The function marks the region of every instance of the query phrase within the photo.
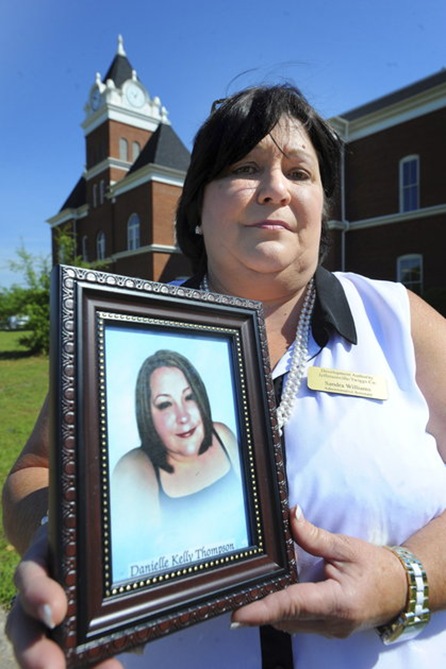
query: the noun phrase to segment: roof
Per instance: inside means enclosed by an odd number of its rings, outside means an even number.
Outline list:
[[[423,79],[411,84],[396,91],[376,99],[347,112],[338,115],[345,120],[351,121],[410,98],[442,84],[446,84],[446,68],[442,68],[440,71]]]
[[[132,78],[133,69],[127,57],[127,56],[117,53],[114,58],[111,65],[104,78],[104,83],[111,79],[117,88],[120,88],[124,82]]]
[[[135,162],[129,171],[130,174],[149,164],[153,164],[164,167],[185,171],[188,169],[191,155],[171,126],[161,122],[158,127],[146,144]]]
[[[82,176],[78,181],[68,197],[62,206],[60,211],[67,209],[76,209],[80,207],[86,203],[86,179]]]
[[[190,160],[190,153],[184,145],[170,125],[160,123],[157,129],[149,139],[139,156],[127,174],[132,174],[146,165],[153,164],[161,167],[165,167],[185,172],[188,168]],[[60,211],[67,209],[77,209],[86,203],[86,181],[85,177],[81,177],[62,206]]]
[[[117,88],[121,88],[122,84],[127,80],[132,79],[133,73],[133,69],[131,64],[127,57],[124,47],[123,39],[120,34],[118,37],[118,45],[117,52],[103,80],[104,83],[111,79]]]

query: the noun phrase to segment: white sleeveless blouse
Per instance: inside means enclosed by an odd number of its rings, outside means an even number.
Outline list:
[[[317,525],[333,532],[348,534],[376,544],[399,545],[446,508],[446,468],[437,450],[435,440],[426,431],[428,407],[415,381],[415,363],[413,345],[410,335],[410,313],[406,289],[398,284],[374,281],[352,274],[336,274],[345,291],[357,329],[358,345],[351,344],[338,335],[331,338],[328,346],[321,350],[313,339],[310,343],[310,365],[332,369],[386,377],[388,400],[366,399],[309,390],[304,379],[293,414],[285,429],[286,459],[290,505],[300,504],[306,517]],[[374,631],[358,633],[345,640],[330,640],[314,635],[296,635],[293,639],[295,666],[301,669],[347,669],[365,669],[371,667],[398,669],[419,669],[446,666],[446,611],[433,615],[431,622],[417,639],[385,647]],[[298,549],[299,576],[301,580],[310,581],[320,579],[321,561]],[[290,354],[289,350],[275,370],[275,376],[286,372]]]
[[[377,544],[398,545],[446,508],[446,468],[438,453],[434,439],[426,431],[428,408],[415,381],[415,362],[410,330],[410,317],[407,293],[401,285],[369,280],[355,274],[336,274],[345,291],[358,333],[358,345],[351,344],[336,333],[322,351],[311,337],[309,365],[386,377],[389,398],[384,401],[311,391],[303,380],[293,415],[285,429],[286,457],[290,505],[300,504],[307,518],[316,524],[331,531],[349,534]],[[348,639],[332,640],[316,635],[299,634],[293,637],[295,669],[435,669],[446,666],[446,611],[434,614],[419,638],[385,647],[373,630],[354,634]],[[160,666],[185,669],[261,669],[260,645],[256,627],[229,631],[229,616],[225,615],[146,645],[143,656],[125,654],[120,658],[126,669],[149,669]],[[299,576],[304,582],[320,578],[321,562],[298,549]],[[290,355],[289,350],[274,370],[274,377],[286,373]]]

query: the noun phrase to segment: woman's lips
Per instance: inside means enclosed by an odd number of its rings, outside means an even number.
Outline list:
[[[264,220],[256,223],[251,226],[252,227],[269,230],[291,230],[290,226],[283,220]]]
[[[196,429],[196,427],[193,428],[185,432],[179,433],[178,432],[177,437],[182,438],[188,438],[193,435]]]

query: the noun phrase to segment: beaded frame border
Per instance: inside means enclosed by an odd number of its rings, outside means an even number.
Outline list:
[[[235,608],[296,582],[296,565],[288,518],[287,493],[282,447],[277,421],[273,382],[271,378],[261,303],[184,287],[61,265],[53,270],[51,292],[50,481],[49,535],[53,574],[64,588],[68,599],[68,613],[64,623],[54,631],[54,637],[64,650],[68,667],[92,663]],[[174,570],[166,570],[151,577],[115,586],[110,571],[109,549],[109,472],[107,468],[107,422],[105,409],[103,336],[106,323],[115,320],[130,323],[135,327],[174,328],[183,332],[217,332],[231,341],[240,399],[241,453],[245,470],[244,483],[251,534],[249,546]]]

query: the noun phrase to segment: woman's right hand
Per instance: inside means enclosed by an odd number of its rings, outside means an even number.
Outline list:
[[[15,574],[15,583],[17,590],[17,596],[6,623],[6,633],[12,644],[19,666],[23,669],[65,669],[66,665],[63,652],[56,642],[47,637],[47,631],[61,623],[67,612],[67,602],[65,594],[61,586],[49,577],[47,565],[48,559],[47,527],[42,527],[36,534],[35,539],[20,563]],[[96,665],[96,669],[122,669],[121,663],[113,658]]]

